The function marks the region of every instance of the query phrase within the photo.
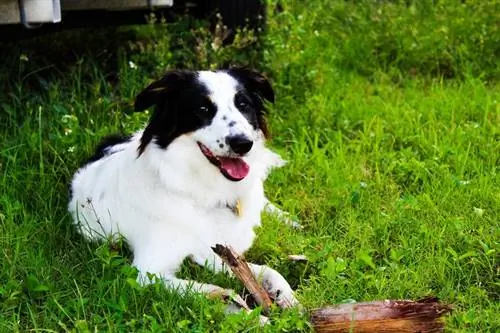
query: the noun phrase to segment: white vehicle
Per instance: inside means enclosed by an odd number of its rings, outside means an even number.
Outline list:
[[[74,27],[84,27],[96,25],[136,24],[147,23],[147,14],[154,12],[160,13],[167,21],[171,21],[176,15],[188,13],[198,17],[213,18],[215,13],[220,13],[224,24],[230,29],[246,25],[252,28],[258,28],[264,24],[265,16],[265,5],[263,0],[126,0],[0,0],[0,39],[16,39],[20,37],[52,31],[56,31]]]

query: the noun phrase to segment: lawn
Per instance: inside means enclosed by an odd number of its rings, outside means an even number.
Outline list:
[[[182,298],[159,285],[139,289],[126,244],[88,244],[76,233],[66,212],[70,176],[105,134],[137,130],[147,119],[147,115],[132,113],[134,95],[169,67],[214,68],[227,63],[249,64],[269,74],[278,96],[269,113],[272,140],[268,143],[289,161],[287,166],[272,173],[266,185],[267,196],[297,217],[305,228],[298,230],[283,226],[275,217],[264,215],[257,241],[246,258],[276,268],[297,288],[298,297],[308,309],[348,301],[425,297],[432,294],[456,307],[446,321],[448,332],[500,332],[500,291],[499,274],[500,206],[499,175],[500,137],[500,3],[496,1],[419,1],[415,6],[403,1],[285,1],[277,8],[276,1],[270,1],[267,33],[257,48],[252,33],[242,32],[232,46],[221,46],[219,35],[209,35],[206,22],[181,19],[178,23],[65,32],[1,47],[0,83],[0,332],[157,332],[258,331],[255,315],[225,315],[223,303],[194,295]],[[268,331],[308,331],[306,320],[293,311],[274,311]],[[243,290],[239,282],[224,275],[214,275],[187,262],[179,275]],[[289,261],[288,254],[306,254],[308,264]]]

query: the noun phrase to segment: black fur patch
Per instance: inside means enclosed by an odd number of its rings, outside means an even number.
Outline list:
[[[141,111],[155,104],[154,111],[147,126],[144,131],[139,148],[139,154],[141,154],[149,143],[154,139],[156,144],[162,148],[166,148],[174,139],[183,134],[189,133],[206,126],[210,124],[217,111],[216,105],[210,101],[208,89],[202,84],[198,82],[196,71],[170,71],[161,79],[153,83],[142,92],[138,96],[136,100],[136,110]]]
[[[124,143],[130,140],[132,136],[126,136],[115,134],[116,135],[111,135],[104,138],[98,145],[93,155],[88,159],[84,165],[89,164],[103,158],[104,157],[109,155],[109,148],[118,144]]]
[[[242,87],[234,96],[234,104],[247,120],[255,129],[261,128],[261,123],[259,120],[259,110],[263,108],[263,106],[259,98],[253,97],[247,92],[245,88]],[[233,124],[229,123],[228,124],[229,127],[234,126],[234,121]]]
[[[255,120],[248,117],[249,121],[254,121],[264,134],[265,137],[269,137],[269,132],[267,128],[267,124],[265,119],[266,109],[264,103],[264,99],[274,104],[275,95],[269,80],[261,74],[249,68],[230,68],[226,72],[236,79],[241,84],[244,89],[242,89],[242,95],[251,100],[251,109],[253,107],[256,118]],[[245,116],[245,107],[238,107],[237,101],[238,97],[238,93],[235,97],[235,104]]]

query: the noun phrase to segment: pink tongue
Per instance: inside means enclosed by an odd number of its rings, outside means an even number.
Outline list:
[[[233,158],[219,157],[220,164],[220,168],[224,170],[229,176],[235,179],[240,180],[244,178],[248,175],[249,171],[249,166],[242,159],[238,158]]]

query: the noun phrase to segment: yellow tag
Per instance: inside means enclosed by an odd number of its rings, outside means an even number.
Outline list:
[[[230,209],[236,216],[241,217],[243,212],[242,209],[242,205],[240,201],[241,200],[236,200],[234,207],[233,205],[231,205],[227,204],[226,207]]]
[[[235,214],[239,217],[243,216],[242,215],[242,206],[240,200],[238,200],[236,201],[235,210]]]

